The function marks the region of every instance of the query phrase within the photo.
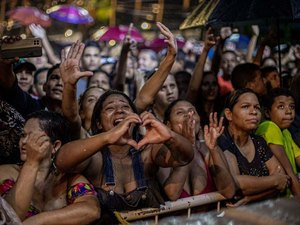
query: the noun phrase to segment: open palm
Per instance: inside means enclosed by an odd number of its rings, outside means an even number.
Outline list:
[[[80,61],[84,48],[84,44],[77,41],[77,42],[73,44],[68,52],[64,49],[62,50],[61,55],[61,59],[60,72],[64,83],[68,83],[72,85],[75,85],[80,78],[86,76],[91,76],[94,74],[90,71],[87,71],[81,72],[79,66]]]

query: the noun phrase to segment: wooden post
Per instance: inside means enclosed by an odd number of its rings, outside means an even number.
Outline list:
[[[1,4],[0,19],[0,37],[2,37],[5,26],[4,24],[5,22],[5,18],[6,4],[6,0],[2,0]]]
[[[115,26],[116,24],[116,12],[117,4],[117,0],[111,0],[111,7],[112,11],[110,16],[109,25],[110,26]]]
[[[164,0],[158,0],[159,10],[157,14],[156,21],[157,22],[162,22],[163,18],[164,8]]]
[[[190,0],[183,0],[183,11],[187,11],[189,9],[190,5]]]

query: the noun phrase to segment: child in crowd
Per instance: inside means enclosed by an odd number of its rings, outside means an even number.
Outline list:
[[[294,195],[300,195],[300,183],[295,175],[299,172],[300,160],[300,149],[295,143],[288,129],[291,125],[295,117],[295,101],[290,91],[286,89],[278,88],[274,88],[265,96],[264,100],[265,112],[267,120],[266,120],[260,124],[255,134],[261,135],[265,139],[273,153],[279,161],[287,174],[291,177],[291,190]]]

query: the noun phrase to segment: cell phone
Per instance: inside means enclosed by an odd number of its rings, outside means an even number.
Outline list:
[[[13,58],[17,57],[22,58],[37,57],[42,56],[42,40],[39,38],[29,38],[25,39],[22,39],[13,43],[3,43],[0,48],[0,57],[6,59]]]

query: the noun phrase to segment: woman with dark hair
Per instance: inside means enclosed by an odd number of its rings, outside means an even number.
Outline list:
[[[209,72],[205,72],[203,73],[203,77],[200,88],[200,92],[198,100],[196,104],[197,112],[198,112],[201,119],[201,126],[204,127],[204,126],[209,124],[209,117],[211,113],[216,112],[217,112],[218,115],[221,114],[224,106],[224,102],[225,98],[220,96],[220,90],[217,79],[216,75],[212,74],[214,73],[210,71]]]
[[[289,176],[286,176],[275,156],[273,156],[272,152],[263,138],[252,133],[257,128],[261,118],[260,106],[257,95],[250,89],[245,88],[236,90],[230,94],[225,103],[225,108],[224,112],[226,125],[224,133],[220,136],[218,144],[223,150],[229,165],[231,173],[235,179],[242,196],[236,196],[237,202],[229,206],[237,206],[264,199],[277,196],[286,189],[289,183]]]
[[[193,151],[192,144],[184,137],[172,131],[166,126],[160,122],[149,112],[144,112],[139,116],[133,103],[128,96],[121,92],[117,91],[106,91],[99,99],[94,108],[92,119],[92,131],[94,136],[86,139],[77,140],[64,145],[60,150],[57,156],[56,163],[59,169],[65,171],[82,171],[97,189],[102,209],[110,212],[124,210],[131,210],[149,207],[159,207],[163,200],[156,181],[156,173],[159,167],[176,167],[184,165],[191,161],[193,157]],[[137,132],[139,126],[146,127],[146,132],[144,136],[140,137]],[[113,219],[112,215],[109,219]]]
[[[25,124],[22,135],[19,143],[21,160],[25,163],[21,164],[0,165],[0,193],[13,208],[22,221],[24,225],[39,224],[89,224],[100,217],[100,208],[96,197],[96,193],[93,187],[86,178],[78,174],[67,175],[58,171],[53,163],[54,156],[57,150],[64,144],[70,141],[68,123],[60,114],[47,111],[39,111],[30,114]]]
[[[175,200],[186,197],[203,194],[218,190],[223,196],[229,199],[232,198],[235,193],[235,183],[231,175],[223,152],[217,145],[217,139],[222,133],[224,129],[222,125],[223,118],[218,122],[216,113],[210,113],[210,124],[204,127],[204,136],[200,124],[200,118],[196,111],[195,107],[187,101],[183,100],[176,100],[170,104],[165,113],[164,123],[174,131],[188,138],[193,143],[194,149],[194,158],[188,165],[172,169],[162,168],[160,172],[165,191],[170,200]]]

